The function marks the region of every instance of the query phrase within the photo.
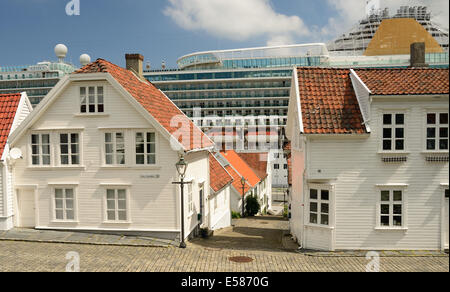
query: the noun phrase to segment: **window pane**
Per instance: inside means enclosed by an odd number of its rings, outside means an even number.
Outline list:
[[[381,214],[384,215],[389,215],[390,213],[390,205],[381,205]]]
[[[402,205],[394,205],[393,210],[393,214],[396,215],[402,215]]]
[[[105,148],[106,153],[113,153],[113,145],[111,144],[107,144],[106,143]]]
[[[63,190],[61,189],[55,189],[55,198],[61,198],[62,200],[63,196]]]
[[[402,191],[394,191],[394,201],[399,202],[397,201],[402,201]]]
[[[32,135],[32,144],[39,144],[39,135]]]
[[[74,220],[74,211],[72,210],[67,210],[66,213],[66,219],[69,220]]]
[[[381,194],[381,201],[390,201],[390,192],[388,191],[382,191]]]
[[[329,199],[329,191],[327,190],[322,190],[321,193],[321,200],[328,201]]]
[[[43,156],[42,160],[43,158],[43,165],[50,165],[50,156]]]
[[[448,138],[448,128],[440,128],[440,138]]]
[[[63,200],[61,199],[56,199],[55,202],[55,208],[58,209],[62,209],[63,207]]]
[[[115,211],[107,211],[107,220],[112,221],[116,220],[115,219]]]
[[[148,163],[149,164],[156,164],[156,159],[155,155],[147,155]]]
[[[396,128],[396,138],[404,138],[404,129],[402,128]]]
[[[405,149],[404,144],[404,140],[396,140],[396,150],[403,150]]]
[[[145,164],[145,156],[143,155],[136,155],[136,164],[141,165]]]
[[[105,141],[108,142],[112,142],[112,134],[110,133],[106,133],[105,136]]]
[[[383,124],[386,125],[391,125],[392,123],[392,115],[390,114],[387,114],[383,115]]]
[[[392,148],[392,141],[390,140],[384,140],[383,143],[383,150],[391,150]]]
[[[329,214],[329,204],[321,204],[321,213]]]
[[[56,210],[55,212],[55,216],[57,220],[62,220],[64,219],[63,214],[63,210]]]
[[[388,128],[384,128],[386,129],[383,129],[383,138],[387,139],[392,138],[392,129]]]
[[[427,117],[427,124],[431,125],[435,125],[436,123],[436,114],[428,114]]]
[[[400,216],[394,216],[393,219],[393,225],[396,226],[402,226],[402,217]]]
[[[434,140],[427,140],[427,150],[435,150],[436,148],[436,141]]]
[[[79,149],[77,148],[79,148],[78,144],[72,144],[71,147],[71,153],[73,154],[77,154],[79,153]]]
[[[144,140],[143,133],[136,133],[136,142],[139,143],[144,143]]]
[[[145,153],[144,151],[145,149],[144,144],[140,144],[136,145],[136,153],[141,154]]]
[[[66,189],[66,198],[70,198],[69,199],[73,198],[73,189]]]
[[[64,165],[68,165],[69,163],[69,157],[66,155],[61,155],[61,164]]]
[[[121,210],[126,210],[126,201],[124,200],[119,200],[118,203],[118,209]]]
[[[35,165],[39,165],[40,163],[39,156],[33,156],[32,159],[32,164]]]
[[[440,150],[448,150],[449,148],[448,139],[444,139],[442,140],[441,138],[440,143]]]
[[[113,156],[111,155],[106,155],[106,164],[109,165],[113,164]]]
[[[107,200],[107,209],[110,210],[115,210],[115,200]]]
[[[310,223],[315,224],[317,224],[318,223],[317,218],[318,220],[317,214],[315,214],[311,213],[310,216]]]
[[[436,128],[427,128],[427,138],[435,138],[436,136]]]
[[[66,209],[74,209],[74,201],[71,199],[67,200],[66,201]]]
[[[389,221],[389,216],[381,216],[381,225],[383,226],[387,226],[391,225],[389,223],[390,219]]]
[[[396,117],[396,125],[404,125],[405,118],[404,120],[404,114],[397,114]]]
[[[329,225],[329,216],[327,215],[321,215],[321,224],[324,225]]]
[[[155,141],[155,134],[153,133],[148,133],[147,136],[147,142],[149,142],[154,143]]]
[[[126,190],[118,190],[118,199],[121,200],[125,200],[126,198]]]
[[[67,144],[68,142],[68,135],[66,134],[61,134],[60,137],[60,142],[64,144]]]
[[[440,124],[448,124],[449,120],[449,115],[446,113],[442,113],[444,114],[440,114]]]
[[[316,203],[310,203],[310,211],[313,212],[318,212],[318,204]]]
[[[318,191],[314,189],[311,189],[310,192],[310,198],[314,200],[318,199]]]
[[[147,147],[147,153],[154,153],[156,152],[156,148],[155,144],[148,144]]]
[[[49,144],[50,142],[50,136],[47,134],[43,135],[42,136],[42,143],[45,144]]]
[[[67,154],[68,152],[68,145],[61,145],[60,149],[61,147],[61,153],[63,154]]]
[[[119,216],[119,220],[121,221],[125,221],[127,220],[126,211],[120,211],[118,212]]]
[[[71,143],[73,143],[78,144],[79,142],[79,135],[77,134],[72,134],[71,137]]]
[[[110,199],[115,199],[115,191],[113,190],[107,190],[107,197],[108,201]]]

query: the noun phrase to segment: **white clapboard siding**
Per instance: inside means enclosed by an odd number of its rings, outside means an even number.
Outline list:
[[[371,110],[371,125],[372,133],[366,138],[355,139],[351,138],[310,139],[308,146],[308,157],[307,176],[309,180],[329,180],[335,185],[336,223],[336,249],[440,249],[441,203],[443,193],[441,183],[448,183],[449,163],[429,163],[425,161],[424,147],[426,109],[448,109],[448,101],[416,101],[412,98],[402,102],[388,101],[381,102],[374,100]],[[376,224],[376,208],[379,189],[375,186],[382,184],[407,184],[406,192],[407,202],[407,231],[383,231],[375,230]],[[396,110],[404,110],[406,114],[406,123],[408,162],[404,163],[385,164],[381,160],[382,156],[378,153],[380,149],[382,113],[386,110]],[[316,244],[308,233],[307,239],[312,247]],[[317,248],[322,248],[318,243]]]
[[[210,198],[209,203],[210,208],[211,212],[211,229],[214,230],[220,229],[231,226],[230,198],[231,186],[229,185],[224,188]],[[215,208],[215,200],[217,203],[217,208]]]
[[[134,161],[134,133],[132,128],[138,129],[153,130],[152,125],[145,119],[111,86],[105,82],[93,81],[72,83],[30,129],[34,131],[69,132],[71,128],[81,133],[82,149],[82,169],[70,169],[54,168],[37,170],[29,168],[30,160],[30,151],[29,147],[30,131],[19,140],[14,147],[18,147],[23,151],[25,159],[17,162],[15,166],[15,186],[36,185],[38,193],[37,206],[39,216],[36,220],[38,227],[51,228],[100,229],[179,231],[179,187],[172,184],[177,178],[175,164],[178,160],[178,154],[172,150],[169,141],[157,132],[157,167],[144,168],[139,167],[113,168],[102,167],[103,156],[104,128],[131,129],[126,131],[127,157],[128,161]],[[105,206],[104,203],[105,189],[104,184],[120,184],[129,189],[130,224],[103,224]],[[53,223],[52,195],[55,184],[64,184],[76,184],[77,210],[78,223]],[[105,110],[107,115],[90,117],[77,115],[79,110],[79,86],[104,86]],[[207,154],[198,154],[199,157],[189,157],[188,175],[208,182],[207,171]],[[55,146],[52,150],[54,159],[59,147]],[[186,224],[190,227],[194,225],[197,215],[194,220]],[[198,188],[194,186],[195,194],[198,194]],[[55,140],[57,145],[58,140],[55,134]]]

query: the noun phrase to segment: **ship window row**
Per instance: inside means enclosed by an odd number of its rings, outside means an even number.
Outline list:
[[[50,87],[54,87],[58,81],[56,80],[49,80],[43,81],[45,80],[26,80],[28,81],[16,82],[5,82],[0,85],[0,89],[16,89],[31,88]],[[0,80],[2,80],[1,78],[0,76]]]
[[[211,83],[189,84],[163,84],[158,86],[159,90],[165,91],[204,90],[209,90],[238,89],[249,89],[270,88],[274,88],[291,87],[291,81],[274,81],[272,82],[268,81],[266,82],[219,82]]]
[[[172,99],[206,99],[229,98],[242,98],[263,97],[261,98],[270,97],[289,97],[290,91],[288,90],[280,90],[276,91],[246,91],[210,92],[196,92],[184,93],[186,92],[180,93],[170,93],[166,95]]]
[[[190,80],[218,79],[229,79],[252,78],[259,78],[282,77],[292,77],[292,72],[291,68],[286,70],[278,70],[256,71],[232,72],[199,73],[170,74],[156,75],[147,75],[146,77],[150,82],[167,81]]]
[[[270,107],[274,106],[283,107],[287,107],[289,104],[289,100],[265,100],[263,101],[248,101],[242,102],[244,101],[228,102],[211,102],[189,103],[177,103],[180,108],[221,108],[228,107],[226,108],[237,107]]]
[[[266,117],[273,116],[287,116],[288,110],[286,109],[259,109],[237,110],[211,110],[201,111],[201,113],[194,113],[194,111],[191,107],[191,109],[182,109],[189,118],[198,117],[206,117],[211,116],[209,117],[243,116],[268,116]]]
[[[232,60],[227,60],[223,61],[223,66],[226,68],[259,68],[272,67],[295,66],[321,66],[321,57],[285,57],[283,58],[268,58],[254,59]]]
[[[0,75],[0,80],[20,80],[38,78],[57,78],[59,77],[59,73],[57,72],[47,72],[45,73],[39,73],[31,74],[33,73],[28,73],[12,74],[14,75],[8,74],[4,74]]]

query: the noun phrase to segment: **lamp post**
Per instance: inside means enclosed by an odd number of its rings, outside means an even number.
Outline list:
[[[242,218],[246,217],[245,216],[245,189],[246,181],[244,177],[241,178],[242,190]]]
[[[179,184],[181,188],[181,237],[180,248],[186,248],[185,238],[184,231],[184,185],[189,183],[184,182],[186,171],[188,166],[184,159],[184,156],[181,156],[179,161],[176,164],[177,171],[180,177],[180,182],[175,182],[172,184]]]

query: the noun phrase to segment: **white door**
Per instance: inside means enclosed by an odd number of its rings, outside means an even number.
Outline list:
[[[445,227],[444,231],[445,233],[444,238],[445,242],[444,243],[445,249],[449,249],[449,190],[446,190],[445,193],[445,223],[444,221]]]
[[[22,189],[24,190],[17,190],[18,217],[18,227],[27,228],[35,228],[35,205],[34,190],[28,190]]]

